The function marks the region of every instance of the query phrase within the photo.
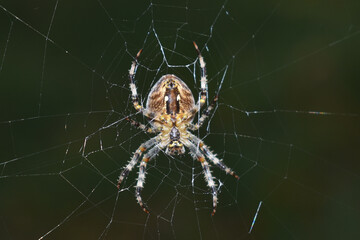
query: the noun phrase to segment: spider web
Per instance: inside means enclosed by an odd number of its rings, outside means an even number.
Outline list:
[[[360,25],[358,1],[348,0],[341,3],[325,1],[307,2],[265,1],[133,1],[124,3],[115,0],[81,1],[33,1],[20,2],[0,0],[0,89],[2,98],[0,124],[1,139],[0,164],[0,239],[273,239],[356,239],[360,237],[357,228],[360,222],[359,107],[359,51]],[[219,92],[219,102],[206,123],[196,134],[230,167],[241,177],[237,180],[216,168],[212,168],[219,193],[219,206],[215,216],[211,216],[212,197],[203,178],[201,166],[187,154],[180,157],[169,157],[162,152],[148,164],[146,184],[141,195],[152,213],[145,215],[134,198],[137,168],[132,171],[120,191],[115,187],[118,175],[139,145],[151,137],[130,125],[126,116],[147,125],[147,120],[133,109],[129,89],[128,71],[136,53],[142,48],[136,79],[140,99],[143,105],[152,85],[164,74],[174,73],[186,82],[197,98],[199,94],[200,68],[192,41],[197,41],[206,62],[209,82],[208,102]]]

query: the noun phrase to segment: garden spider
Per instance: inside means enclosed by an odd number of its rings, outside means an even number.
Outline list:
[[[138,65],[138,58],[142,51],[138,52],[133,62],[129,71],[130,86],[134,108],[150,119],[151,127],[148,127],[131,119],[126,118],[133,125],[148,133],[158,133],[158,135],[148,140],[137,149],[130,161],[125,167],[121,173],[118,180],[117,187],[119,188],[123,180],[127,177],[129,173],[138,162],[142,154],[144,153],[139,169],[135,193],[136,197],[138,203],[147,214],[149,212],[142,200],[141,195],[145,180],[145,172],[148,161],[158,154],[161,150],[166,148],[165,153],[169,155],[185,154],[185,147],[188,148],[192,157],[200,162],[202,166],[205,179],[213,197],[213,207],[212,216],[216,211],[217,203],[218,199],[217,194],[217,189],[207,159],[222,170],[238,179],[240,178],[217,157],[202,141],[188,130],[196,130],[200,128],[210,113],[218,99],[217,94],[212,102],[203,113],[196,124],[192,123],[196,113],[199,111],[206,101],[207,89],[207,83],[205,63],[198,46],[193,42],[195,48],[197,52],[201,70],[201,91],[199,100],[196,105],[194,99],[192,92],[182,80],[176,76],[171,74],[163,75],[155,84],[152,88],[148,96],[145,108],[139,103],[136,86],[134,81],[136,72]]]

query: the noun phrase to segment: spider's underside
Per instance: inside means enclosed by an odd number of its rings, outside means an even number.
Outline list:
[[[185,154],[185,146],[189,151],[193,158],[197,160],[201,163],[206,182],[212,193],[213,199],[213,208],[212,215],[215,213],[218,199],[217,194],[217,190],[207,159],[228,174],[232,175],[238,179],[237,175],[210,151],[208,147],[197,137],[187,130],[195,130],[199,129],[209,115],[215,104],[218,99],[217,95],[212,102],[203,113],[199,119],[198,123],[194,124],[192,122],[196,114],[206,102],[207,88],[207,83],[205,63],[196,43],[194,41],[194,45],[198,53],[198,57],[201,69],[201,93],[198,103],[195,104],[193,94],[186,84],[179,78],[175,75],[169,74],[162,76],[155,84],[152,88],[147,99],[146,109],[139,102],[136,87],[134,80],[138,64],[137,60],[142,50],[139,51],[129,71],[130,86],[134,108],[150,119],[151,119],[151,128],[130,119],[131,124],[149,133],[158,133],[158,135],[148,140],[139,147],[135,152],[129,163],[124,168],[119,177],[117,186],[119,189],[122,182],[137,163],[143,154],[143,158],[139,166],[139,171],[135,193],[138,202],[145,212],[149,213],[141,198],[141,193],[145,180],[145,172],[148,161],[154,157],[162,150],[166,148],[165,153],[170,155]]]

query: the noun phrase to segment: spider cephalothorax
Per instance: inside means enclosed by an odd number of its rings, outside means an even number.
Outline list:
[[[192,123],[195,115],[205,103],[207,92],[207,83],[205,63],[203,58],[197,46],[194,41],[195,48],[197,51],[201,69],[201,88],[200,99],[196,104],[192,93],[184,81],[172,74],[168,74],[161,77],[152,88],[147,99],[146,108],[139,104],[136,87],[134,80],[138,65],[137,60],[142,50],[139,51],[129,70],[130,87],[132,94],[132,100],[135,109],[151,119],[150,124],[150,128],[133,120],[127,118],[132,124],[149,133],[158,133],[158,135],[150,139],[141,145],[135,152],[132,158],[121,173],[118,182],[118,189],[122,182],[137,163],[143,154],[143,158],[139,166],[139,171],[136,189],[136,197],[139,204],[145,212],[149,212],[142,201],[141,193],[145,180],[145,171],[148,161],[159,153],[159,151],[166,148],[165,153],[171,155],[184,154],[186,147],[194,159],[198,160],[202,165],[205,178],[213,196],[213,209],[212,214],[215,214],[217,203],[217,189],[206,158],[210,160],[215,165],[227,173],[237,178],[239,177],[219,159],[209,149],[199,138],[192,134],[189,130],[195,130],[199,129],[209,115],[218,99],[217,95],[195,124]]]

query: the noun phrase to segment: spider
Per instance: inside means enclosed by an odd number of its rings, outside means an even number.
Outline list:
[[[142,154],[143,157],[139,165],[139,169],[135,193],[136,197],[138,203],[146,213],[150,213],[142,200],[141,194],[145,181],[145,175],[147,163],[161,151],[166,148],[165,154],[172,155],[179,155],[185,153],[185,147],[187,148],[194,159],[199,161],[203,169],[203,173],[208,186],[211,190],[213,203],[212,215],[215,215],[218,199],[217,189],[207,159],[222,170],[238,179],[240,178],[215,155],[203,141],[190,132],[199,129],[210,114],[218,99],[218,95],[215,96],[212,102],[202,114],[197,123],[193,124],[192,122],[196,114],[206,102],[207,90],[207,82],[205,62],[197,45],[193,42],[195,48],[197,52],[201,70],[201,92],[199,97],[199,101],[195,104],[193,94],[184,81],[172,74],[163,75],[155,84],[152,88],[148,96],[145,109],[139,101],[135,82],[135,76],[138,65],[138,59],[143,49],[138,52],[135,59],[132,63],[129,72],[130,87],[133,105],[136,110],[151,120],[151,128],[144,125],[129,118],[126,118],[131,124],[148,133],[158,133],[158,135],[144,142],[135,152],[128,164],[125,166],[118,179],[117,188],[120,189],[120,185],[134,167],[139,161]]]

